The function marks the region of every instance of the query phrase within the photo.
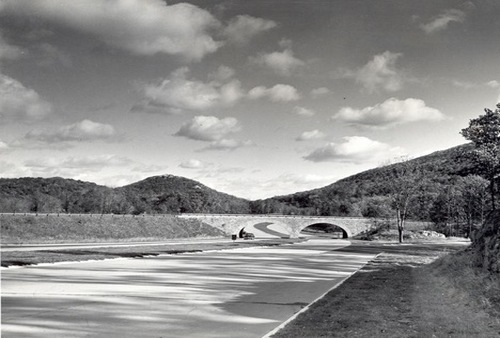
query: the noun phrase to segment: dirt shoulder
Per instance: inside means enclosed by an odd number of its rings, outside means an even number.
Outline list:
[[[498,278],[488,278],[467,266],[467,257],[460,254],[447,254],[461,251],[466,246],[446,241],[424,243],[398,244],[370,242],[357,242],[339,251],[360,252],[382,252],[379,256],[335,289],[330,292],[278,332],[271,337],[451,337],[500,337],[500,299],[495,299],[500,293]]]

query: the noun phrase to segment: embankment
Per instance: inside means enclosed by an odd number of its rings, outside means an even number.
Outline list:
[[[124,241],[158,240],[197,237],[211,237],[224,236],[223,232],[209,225],[194,219],[181,219],[171,215],[150,216],[96,215],[41,214],[37,215],[9,214],[0,214],[1,244],[57,243],[68,242],[100,242],[113,240]]]

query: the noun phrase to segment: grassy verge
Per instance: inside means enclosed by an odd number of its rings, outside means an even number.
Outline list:
[[[5,215],[0,215],[1,244],[56,243],[70,243],[114,241],[145,241],[182,238],[223,236],[224,234],[221,230],[194,219],[184,219],[167,215],[153,217],[149,216],[100,215],[71,215],[67,214],[33,215]]]
[[[233,242],[227,239],[227,242],[207,243],[190,243],[176,244],[133,246],[106,247],[91,249],[44,250],[32,251],[15,251],[2,253],[1,258],[1,267],[33,265],[43,263],[48,263],[80,261],[110,259],[115,258],[139,258],[149,256],[156,256],[164,254],[174,254],[205,251],[210,250],[219,250],[241,248],[255,246],[274,246],[288,244],[300,241],[296,239],[269,239],[271,240],[248,241],[239,241]]]
[[[337,288],[318,301],[272,337],[442,337],[500,337],[500,289],[499,276],[486,275],[468,265],[467,254],[445,255],[464,247],[440,243],[385,244],[371,242],[357,243],[343,250],[357,252],[382,252],[379,256]]]

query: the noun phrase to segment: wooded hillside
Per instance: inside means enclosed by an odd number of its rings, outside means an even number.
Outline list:
[[[183,213],[266,213],[379,217],[392,216],[388,187],[401,163],[395,163],[363,172],[338,181],[323,188],[262,200],[250,201],[215,191],[196,181],[170,175],[156,176],[122,187],[114,189],[92,183],[60,178],[36,178],[0,179],[0,212],[35,212],[140,214]],[[407,161],[420,172],[423,182],[417,197],[409,209],[409,218],[447,224],[453,222],[472,223],[483,218],[488,208],[483,197],[486,183],[479,175],[479,166],[475,165],[470,154],[472,150],[472,145],[463,145]]]

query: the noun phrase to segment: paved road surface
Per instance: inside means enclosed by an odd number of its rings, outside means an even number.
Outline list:
[[[227,238],[209,238],[205,239],[191,238],[185,239],[177,239],[158,241],[125,242],[103,242],[81,243],[32,244],[21,244],[23,245],[12,244],[2,245],[0,248],[0,252],[25,251],[58,250],[77,249],[86,249],[108,247],[120,247],[141,246],[164,245],[166,244],[171,245],[198,244],[209,243],[217,243],[221,242],[226,243],[231,241]]]
[[[250,248],[138,259],[119,259],[93,262],[67,263],[30,267],[2,269],[2,337],[206,337],[261,337],[364,265],[373,255],[337,252],[332,250],[347,245],[347,241],[333,240],[315,240],[310,242],[278,247],[260,248]]]

